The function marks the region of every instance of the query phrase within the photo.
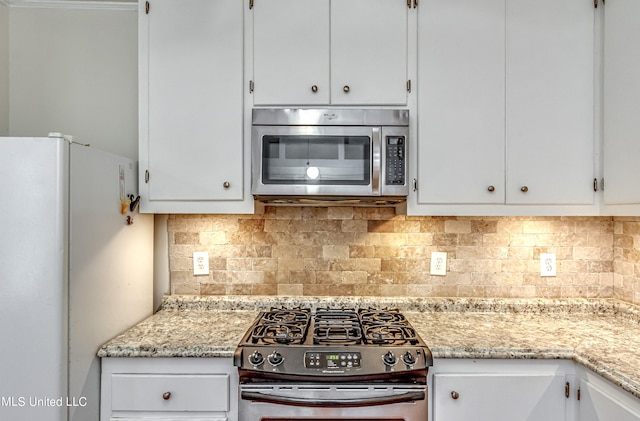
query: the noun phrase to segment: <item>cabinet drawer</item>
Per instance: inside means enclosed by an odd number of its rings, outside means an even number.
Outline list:
[[[154,375],[150,374],[112,374],[112,411],[229,411],[229,375],[165,374]]]

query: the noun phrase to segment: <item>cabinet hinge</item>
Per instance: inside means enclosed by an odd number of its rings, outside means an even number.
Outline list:
[[[605,190],[605,183],[604,178],[601,178],[600,183],[600,190],[603,191]]]
[[[594,7],[597,8],[598,6],[598,0],[594,0]],[[604,0],[603,1],[604,3]]]
[[[598,183],[597,178],[594,178],[593,181],[593,191],[596,192],[598,191]]]
[[[149,181],[149,171],[147,170],[145,170],[145,174],[144,179],[145,179],[145,183],[148,183]]]
[[[577,391],[577,400],[580,401],[581,397],[581,391],[580,387]]]
[[[254,0],[249,0],[249,9],[252,9],[254,5]]]
[[[568,398],[570,397],[570,384],[571,383],[567,382],[565,384],[565,397]]]
[[[414,192],[417,191],[418,187],[418,183],[417,179],[414,178],[412,182],[412,186]]]
[[[254,91],[254,83],[251,79],[249,82],[249,93],[253,93]]]
[[[410,93],[411,91],[411,80],[408,80],[406,85],[407,91],[408,92]]]
[[[149,1],[146,1],[145,4],[145,13],[149,15],[150,5]]]
[[[418,0],[413,0],[413,8],[416,8],[418,4]]]

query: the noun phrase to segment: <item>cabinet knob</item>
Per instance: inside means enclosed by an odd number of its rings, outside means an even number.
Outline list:
[[[522,186],[520,190],[522,190],[520,191],[524,193],[528,192],[528,187],[526,186]]]
[[[494,192],[495,191],[495,187],[492,185],[491,185],[486,189],[490,192]]]
[[[227,181],[226,180],[223,184],[223,187],[226,189],[230,187],[230,183]]]
[[[312,85],[311,89],[313,93],[317,93],[318,89],[318,86],[316,85]]]
[[[351,88],[347,85],[346,84],[343,88],[343,90],[345,93],[349,93],[350,89]]]
[[[171,397],[171,392],[167,392],[169,391],[163,393],[162,398],[165,400],[169,400]]]
[[[452,399],[457,400],[459,397],[459,393],[455,391],[452,391],[451,394]]]

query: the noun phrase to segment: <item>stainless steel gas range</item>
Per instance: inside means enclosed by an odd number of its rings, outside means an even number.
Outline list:
[[[361,309],[318,309],[314,312],[303,308],[288,309],[280,308],[260,313],[239,344],[234,356],[234,363],[239,369],[239,421],[316,420],[375,420],[414,421],[427,419],[427,372],[432,363],[431,351],[399,310]]]

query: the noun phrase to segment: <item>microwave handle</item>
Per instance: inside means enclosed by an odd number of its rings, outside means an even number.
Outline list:
[[[372,195],[376,196],[380,195],[380,182],[381,160],[381,127],[372,127],[372,178],[371,182],[372,184]]]

